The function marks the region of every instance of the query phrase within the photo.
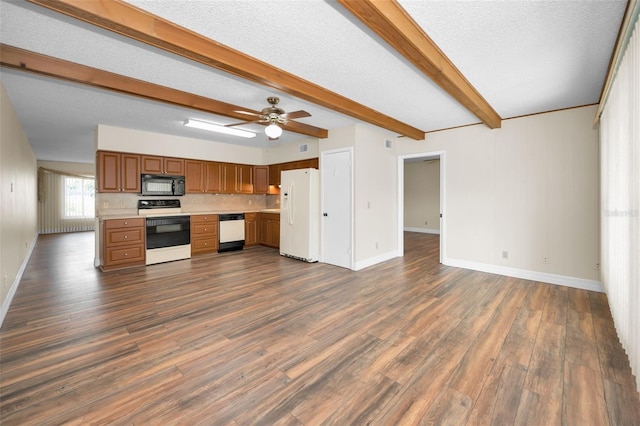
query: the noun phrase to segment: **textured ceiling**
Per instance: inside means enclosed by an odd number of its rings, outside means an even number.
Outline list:
[[[621,1],[404,1],[399,2],[503,118],[597,103],[626,3]],[[129,0],[134,5],[420,129],[428,131],[475,123],[480,121],[335,2],[307,0],[237,1]],[[2,43],[253,109],[266,107],[266,96],[279,95],[281,107],[289,111],[304,109],[313,116],[298,121],[329,129],[348,125],[356,120],[316,105],[184,59],[25,2],[1,0],[0,5],[0,38]],[[184,128],[181,123],[188,116],[227,124],[235,120],[2,68],[0,76],[39,160],[93,162],[94,130],[97,123],[217,141],[264,147],[274,143],[265,138],[259,125],[246,126],[261,133],[257,138],[249,140]],[[304,136],[285,131],[278,144],[302,140]]]

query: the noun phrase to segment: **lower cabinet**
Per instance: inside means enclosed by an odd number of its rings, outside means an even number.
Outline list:
[[[260,244],[270,247],[279,248],[280,236],[280,215],[276,213],[260,213],[260,228],[259,230]]]
[[[102,256],[102,270],[108,270],[136,266],[145,265],[145,218],[132,218],[130,219],[109,219],[103,221]]]
[[[205,215],[191,215],[190,230],[191,228],[191,251],[192,255],[201,253],[216,252],[218,249],[219,244],[218,231],[218,215],[212,214],[207,214]]]
[[[253,246],[259,244],[260,241],[259,236],[259,232],[258,213],[252,212],[254,213],[245,213],[245,246]]]

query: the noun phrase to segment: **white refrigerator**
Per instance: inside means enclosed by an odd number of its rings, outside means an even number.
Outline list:
[[[281,212],[280,223],[280,254],[289,257],[308,262],[315,262],[319,260],[320,242],[320,205],[319,182],[319,170],[312,168],[290,170],[281,172],[280,205]]]

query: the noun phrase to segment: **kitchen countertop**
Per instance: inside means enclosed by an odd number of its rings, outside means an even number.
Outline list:
[[[167,216],[180,216],[191,215],[214,214],[237,213],[241,212],[244,213],[258,213],[262,212],[267,213],[273,213],[278,214],[280,213],[280,209],[271,208],[273,209],[255,209],[240,211],[238,209],[228,210],[219,210],[215,211],[209,210],[185,212],[177,213],[167,214]],[[148,215],[139,215],[136,213],[120,213],[116,214],[106,214],[98,216],[98,220],[119,219],[144,218]],[[162,214],[157,215],[162,217]]]

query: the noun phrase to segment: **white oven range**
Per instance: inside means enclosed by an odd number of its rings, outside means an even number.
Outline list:
[[[148,265],[189,258],[191,257],[190,234],[190,216],[181,214],[180,200],[172,200],[163,199],[159,200],[138,200],[138,214],[146,217],[146,264]]]

